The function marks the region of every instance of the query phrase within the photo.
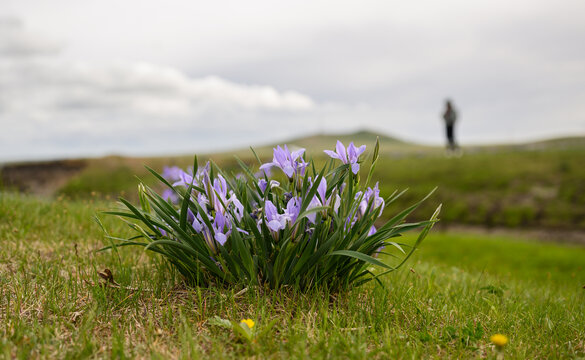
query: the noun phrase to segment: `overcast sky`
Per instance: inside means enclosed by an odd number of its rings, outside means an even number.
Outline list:
[[[461,143],[517,142],[559,136],[585,134],[585,0],[529,1],[338,1],[158,1],[0,0],[0,161],[116,154],[135,155],[202,152],[265,143],[317,132],[346,132],[366,128],[413,141],[437,145],[445,141],[440,115],[446,97],[452,98],[460,114],[456,131]]]

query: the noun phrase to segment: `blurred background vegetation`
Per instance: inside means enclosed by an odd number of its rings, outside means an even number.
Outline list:
[[[381,158],[374,175],[374,180],[379,181],[382,196],[388,196],[395,190],[409,189],[397,202],[390,205],[387,217],[392,214],[391,208],[401,209],[421,198],[437,185],[438,189],[435,195],[418,210],[418,214],[429,215],[439,202],[444,204],[441,216],[441,227],[462,226],[478,226],[490,229],[503,227],[519,229],[532,228],[555,230],[585,230],[585,169],[582,165],[585,158],[585,138],[569,138],[517,145],[477,146],[465,148],[462,157],[447,157],[443,148],[416,145],[365,131],[355,134],[314,136],[287,141],[288,147],[306,147],[306,158],[313,158],[318,167],[327,159],[322,149],[333,149],[338,138],[347,145],[351,140],[357,145],[366,144],[368,148],[362,168],[363,177],[369,166],[369,156],[378,135],[380,139]],[[159,186],[143,166],[147,165],[159,171],[165,166],[177,165],[186,168],[192,164],[192,155],[171,157],[137,158],[112,156],[101,158],[38,163],[8,164],[2,168],[2,183],[4,188],[48,196],[81,199],[93,198],[114,199],[120,196],[135,200],[139,179],[152,186]],[[236,151],[214,154],[199,154],[199,164],[211,159],[228,172],[239,173],[236,156],[250,164],[258,163],[249,148]],[[254,149],[264,163],[272,158],[272,144]]]

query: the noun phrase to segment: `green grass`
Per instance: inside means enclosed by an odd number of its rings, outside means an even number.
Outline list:
[[[539,243],[510,237],[432,232],[405,270],[383,278],[385,289],[373,284],[339,294],[330,294],[325,290],[304,294],[289,288],[279,290],[251,289],[183,288],[179,276],[158,258],[134,249],[121,249],[117,252],[95,253],[97,249],[107,244],[99,227],[91,218],[97,210],[110,208],[109,202],[48,200],[0,192],[0,358],[181,358],[343,358],[350,359],[381,358],[495,358],[495,351],[489,343],[489,336],[495,333],[505,333],[511,340],[505,351],[506,358],[584,358],[585,353],[585,280],[583,248]],[[254,319],[259,330],[275,319],[275,326],[255,343],[243,342],[229,330],[211,324],[209,320],[216,315],[229,320]],[[98,272],[110,268],[121,288],[101,287]],[[114,218],[103,217],[104,225],[113,233],[122,234],[126,227]]]
[[[535,285],[544,284],[550,287],[570,287],[579,288],[585,285],[585,248],[581,246],[560,246],[556,244],[536,242],[521,238],[514,238],[510,236],[495,235],[438,233],[425,242],[425,246],[421,250],[420,257],[429,262],[441,263],[448,262],[455,264],[470,271],[483,272],[498,276],[503,282],[507,279],[519,279],[525,282],[533,281]]]
[[[378,177],[384,193],[399,188],[410,187],[411,191],[401,201],[410,201],[434,186],[438,186],[437,200],[445,204],[442,215],[444,222],[449,223],[453,222],[488,226],[525,227],[539,226],[552,228],[585,229],[585,168],[579,165],[585,153],[581,148],[567,150],[486,152],[467,154],[460,158],[446,158],[442,156],[430,156],[418,158],[407,157],[396,159],[386,157],[379,165]]]

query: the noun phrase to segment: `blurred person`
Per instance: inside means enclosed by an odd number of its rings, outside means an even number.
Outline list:
[[[445,111],[443,114],[443,118],[445,122],[446,128],[447,144],[447,148],[448,152],[452,152],[454,153],[458,150],[458,146],[455,141],[454,132],[454,126],[457,119],[457,113],[454,108],[451,100],[447,99],[445,103],[446,107]]]

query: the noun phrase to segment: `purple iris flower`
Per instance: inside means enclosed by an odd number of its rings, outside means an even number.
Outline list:
[[[265,179],[261,179],[258,181],[258,185],[263,194],[264,193],[266,189],[268,184],[266,180]],[[271,190],[272,188],[280,186],[280,184],[278,181],[274,180],[270,180],[270,186]]]
[[[327,186],[327,182],[325,177],[323,177],[322,176],[321,181],[317,188],[317,194],[319,197],[322,204],[325,204],[327,201],[326,196]]]
[[[187,208],[187,220],[189,223],[193,223],[194,219],[195,221],[195,216],[193,212],[192,213],[191,209]]]
[[[215,233],[214,238],[219,244],[223,246],[226,242],[231,230],[230,226],[229,219],[221,213],[216,213],[214,221],[212,225]]]
[[[298,217],[299,214],[301,209],[301,198],[297,196],[298,197],[293,197],[288,201],[287,206],[285,211],[285,215],[288,219],[287,220],[291,222],[289,223],[294,223]]]
[[[269,229],[275,232],[285,228],[286,224],[286,217],[278,213],[276,206],[268,199],[265,203],[264,210],[266,218],[267,225]]]
[[[164,178],[171,183],[179,181],[186,175],[191,176],[187,174],[182,169],[176,166],[169,167],[165,166],[161,175]],[[179,196],[171,189],[165,189],[162,194],[162,198],[168,202],[170,200],[173,204],[177,204],[180,200]]]
[[[271,231],[275,237],[278,237],[278,232],[286,227],[287,224],[292,224],[295,222],[299,215],[301,207],[301,197],[292,197],[288,202],[286,208],[282,214],[278,213],[276,206],[269,200],[266,201],[264,207],[264,212],[267,226]],[[261,218],[258,222],[258,227],[262,222]]]
[[[201,180],[201,184],[205,191],[205,194],[208,205],[213,208],[217,210],[215,207],[217,200],[216,202],[216,197],[215,190],[208,172],[204,172],[202,175]]]
[[[313,208],[321,206],[321,203],[317,197],[315,195],[307,207],[307,210],[309,210]],[[315,223],[316,219],[316,213],[312,213],[308,215],[307,216],[308,220],[313,224]]]
[[[273,167],[278,167],[291,179],[296,172],[303,175],[308,164],[303,160],[302,156],[305,150],[306,149],[300,149],[291,153],[286,145],[284,145],[284,149],[279,146],[273,149],[273,161],[262,165],[260,169],[265,171]]]
[[[167,173],[172,176],[178,176],[174,181],[173,186],[183,186],[187,187],[192,184],[201,185],[204,175],[209,173],[210,169],[210,164],[208,161],[204,167],[199,167],[194,177],[193,175],[193,171],[190,167],[186,172],[180,169],[176,170],[168,170]],[[163,170],[163,177],[165,177],[165,173]]]
[[[228,199],[228,189],[226,180],[219,174],[217,179],[214,179],[213,186],[210,191],[214,193],[208,195],[213,199],[212,205],[216,212],[219,213],[226,214],[226,207],[231,210],[233,210],[237,220],[240,221],[242,220],[244,208],[242,204],[236,196],[234,192],[230,190]]]
[[[197,201],[200,206],[204,209],[209,205],[209,201],[205,195],[200,193],[198,193],[197,196]]]
[[[192,226],[197,233],[201,233],[202,232],[204,228],[202,219],[201,218],[199,214],[198,216],[193,218],[192,225]]]
[[[255,177],[257,178],[261,178],[265,176],[267,177],[271,177],[272,176],[272,172],[270,168],[264,168],[254,174]]]
[[[204,236],[205,241],[214,253],[218,252],[217,244],[224,246],[231,232],[231,224],[228,217],[224,216],[222,213],[218,212],[215,217],[212,223],[212,229],[207,228],[199,215],[195,218],[192,225],[196,232],[200,233]]]
[[[368,236],[370,236],[374,235],[377,231],[377,230],[374,225],[372,225],[368,233]],[[378,257],[379,253],[386,248],[384,247],[386,246],[380,246],[373,255],[373,257]]]
[[[372,188],[367,187],[365,193],[357,192],[355,196],[355,201],[361,201],[357,205],[357,211],[353,213],[346,218],[345,226],[346,230],[353,226],[357,220],[362,218],[368,211],[377,211],[379,207],[378,217],[381,216],[383,210],[385,205],[385,202],[383,198],[379,196],[380,190],[379,192],[378,183]],[[376,231],[375,227],[372,226],[369,231],[368,235],[373,235]],[[371,200],[371,206],[368,210],[368,203],[369,205]]]
[[[208,171],[202,172],[201,181],[202,187],[204,188],[207,202],[216,212],[220,212],[225,213],[224,205],[228,207],[229,203],[227,196],[228,194],[227,181],[222,177],[224,176],[218,175],[218,178],[214,179],[212,184]]]
[[[378,181],[373,188],[367,188],[358,207],[358,216],[360,217],[364,216],[367,210],[368,204],[372,201],[371,210],[375,210],[380,207],[379,215],[381,215],[385,205],[384,199],[379,196],[380,192],[378,186]],[[356,200],[360,198],[363,193],[359,192],[356,195]]]
[[[182,171],[180,174],[179,178],[171,185],[176,186],[183,186],[187,187],[191,184],[195,182],[194,181],[193,175],[187,172]]]
[[[267,185],[267,181],[265,179],[261,179],[258,181],[258,185],[262,193],[264,193],[266,189]]]
[[[345,164],[351,164],[352,171],[355,175],[358,173],[360,166],[358,163],[358,158],[365,150],[367,146],[363,145],[358,148],[356,148],[352,141],[347,148],[347,152],[344,145],[338,139],[336,146],[336,152],[329,150],[323,150],[326,154],[333,158],[341,160]]]
[[[181,179],[181,177],[184,172],[182,169],[177,166],[174,166],[170,167],[164,166],[163,168],[162,177],[169,181],[169,182],[174,181],[172,182],[177,181]]]
[[[164,199],[162,200],[169,201],[169,200],[174,204],[178,204],[179,202],[179,197],[176,192],[171,189],[164,189],[162,195],[160,196]]]
[[[229,201],[233,206],[233,210],[235,215],[238,222],[242,220],[244,212],[244,206],[237,198],[234,192],[233,191],[229,193],[231,194]]]
[[[163,228],[157,227],[156,227],[159,231],[163,237],[164,237],[168,236],[168,234]]]
[[[218,178],[214,179],[213,183],[213,187],[212,191],[214,192],[213,201],[212,205],[215,210],[219,212],[225,212],[224,205],[227,206],[228,204],[227,194],[228,192],[226,180],[220,175],[218,175]]]
[[[326,199],[327,185],[327,180],[323,177],[317,188],[317,194],[313,198],[309,204],[307,208],[308,210],[316,207],[323,206],[328,206],[333,205],[333,209],[336,213],[340,206],[340,198],[338,194],[332,194]],[[307,217],[311,223],[315,223],[316,217],[316,213],[311,213]]]
[[[228,183],[222,175],[213,180],[213,186],[209,176],[209,172],[206,170],[201,173],[200,179],[200,183],[205,190],[205,194],[197,193],[197,201],[203,209],[208,209],[210,206],[215,212],[215,219],[217,220],[220,214],[227,222],[227,226],[231,227],[230,222],[232,217],[229,211],[233,211],[234,216],[238,222],[243,218],[244,210],[244,206],[239,200],[234,192],[230,190],[228,195]]]

